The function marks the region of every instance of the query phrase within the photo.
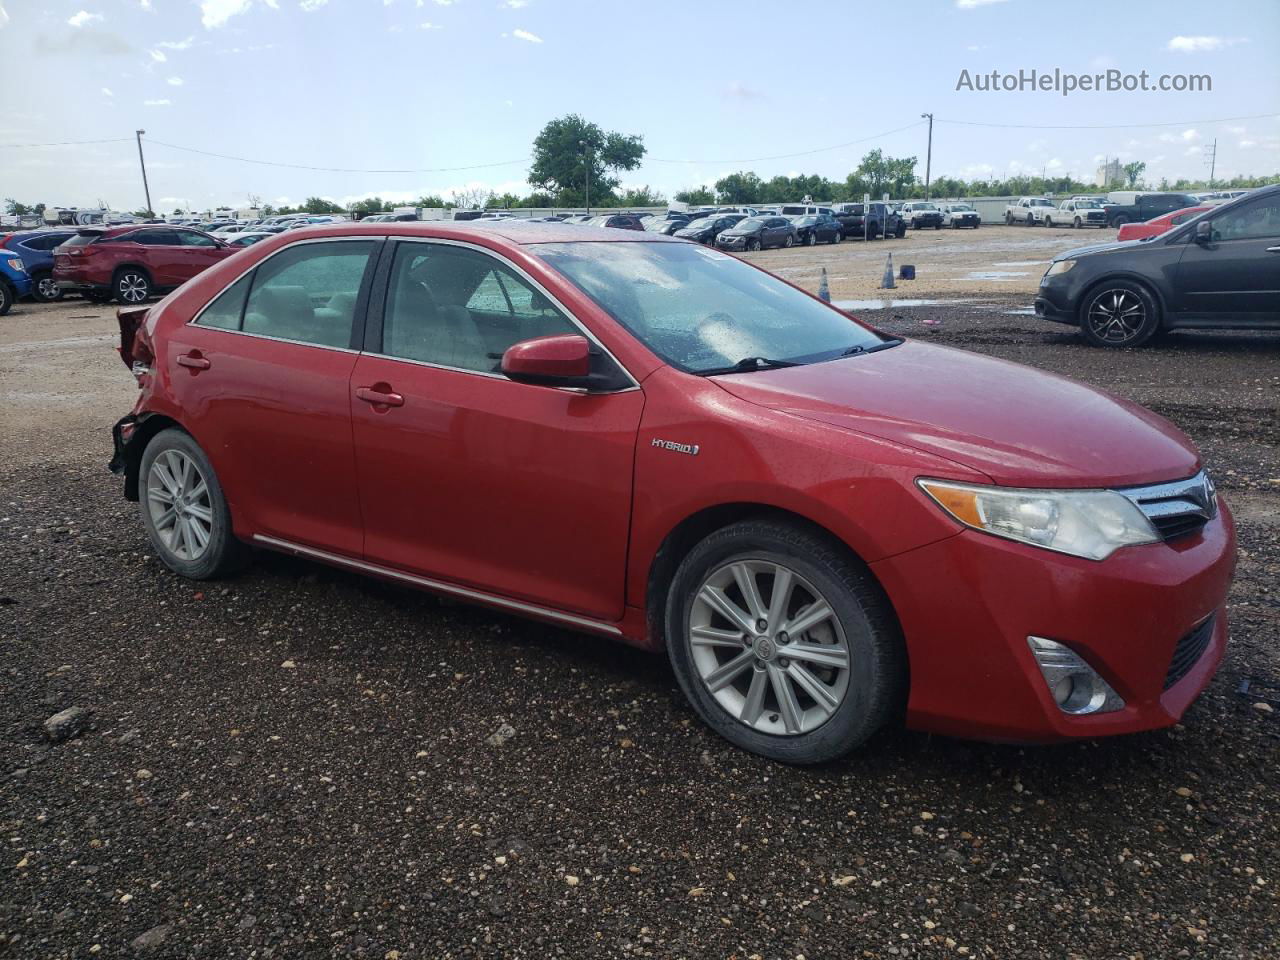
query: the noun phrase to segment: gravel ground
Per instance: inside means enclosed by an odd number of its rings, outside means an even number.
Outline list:
[[[1029,750],[887,731],[849,761],[808,771],[780,767],[728,747],[693,718],[662,658],[283,557],[264,554],[246,575],[203,586],[175,578],[151,556],[135,512],[105,469],[108,424],[129,406],[132,385],[109,349],[110,314],[79,304],[21,308],[0,322],[0,450],[0,843],[0,957],[576,957],[747,958],[976,957],[1076,960],[1280,957],[1280,721],[1233,692],[1243,676],[1280,677],[1280,336],[1183,335],[1138,352],[1099,352],[1019,311],[1029,302],[994,285],[975,303],[885,309],[864,315],[883,328],[1061,371],[1154,407],[1196,438],[1239,520],[1242,556],[1231,600],[1232,644],[1221,672],[1181,725],[1163,733]],[[88,710],[84,732],[54,745],[43,723],[69,706]]]

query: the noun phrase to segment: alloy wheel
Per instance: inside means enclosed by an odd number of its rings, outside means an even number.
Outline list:
[[[851,648],[832,606],[811,583],[790,568],[772,561],[739,559],[719,567],[706,578],[695,595],[689,618],[688,641],[694,667],[702,684],[728,714],[755,731],[780,736],[807,734],[828,721],[840,706],[849,688]]]
[[[1146,320],[1146,309],[1140,297],[1131,290],[1123,289],[1106,290],[1094,298],[1090,305],[1087,319],[1091,332],[1101,341],[1117,345],[1128,343],[1139,336]]]
[[[149,472],[146,491],[148,507],[155,530],[161,542],[176,558],[186,561],[198,560],[207,549],[213,532],[213,509],[208,485],[196,462],[181,450],[169,449],[160,454],[153,463]]]
[[[128,272],[121,275],[117,281],[116,289],[121,299],[130,303],[139,303],[145,300],[149,294],[149,284],[145,276],[134,272]]]
[[[44,301],[52,301],[58,299],[61,293],[60,289],[51,276],[46,275],[40,277],[36,284],[36,289],[37,297]]]
[[[817,239],[816,231],[809,233],[806,239],[806,245],[811,246],[816,245]]]

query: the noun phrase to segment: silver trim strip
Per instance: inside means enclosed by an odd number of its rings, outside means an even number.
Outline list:
[[[530,604],[512,600],[492,594],[414,575],[284,540],[255,533],[251,539],[268,547],[406,583],[431,590],[475,600],[490,605],[518,612],[531,614],[595,632],[616,636],[622,636],[621,629],[611,624]]]

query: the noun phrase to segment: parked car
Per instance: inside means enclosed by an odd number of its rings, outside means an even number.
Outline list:
[[[113,298],[125,305],[141,304],[154,294],[175,288],[237,251],[220,240],[195,229],[169,226],[128,226],[111,228],[84,228],[55,249],[53,278],[63,292],[77,292],[96,302],[104,302]]]
[[[780,216],[763,216],[744,219],[734,226],[721,232],[716,239],[716,246],[720,249],[754,251],[772,247],[792,247],[796,241],[796,228],[787,218]]]
[[[1069,225],[1078,229],[1087,226],[1094,226],[1102,228],[1107,226],[1107,219],[1102,203],[1090,198],[1076,198],[1065,201],[1060,205],[1057,214],[1045,214],[1045,226],[1060,225]]]
[[[748,219],[742,214],[727,214],[702,218],[695,220],[676,230],[672,235],[678,238],[691,240],[708,245],[714,245],[717,236],[723,231],[732,227],[743,220]]]
[[[906,226],[911,229],[920,229],[928,227],[940,229],[942,225],[942,213],[935,204],[929,201],[909,201],[902,204],[900,215]]]
[[[832,243],[839,243],[842,238],[841,226],[832,214],[820,214],[792,217],[791,219],[796,229],[797,241],[802,244],[812,246],[819,242]]]
[[[21,259],[32,285],[30,295],[39,302],[56,301],[62,297],[62,292],[53,279],[53,250],[64,241],[75,235],[75,231],[55,229],[13,233],[0,237],[0,246],[14,253]]]
[[[140,384],[135,403],[113,428],[113,462],[156,555],[175,574],[202,581],[240,568],[251,544],[666,653],[693,711],[731,743],[785,763],[818,763],[846,754],[898,716],[918,730],[1023,743],[1093,738],[1175,725],[1215,674],[1227,644],[1226,603],[1236,556],[1233,522],[1189,438],[1164,419],[1112,394],[1000,359],[881,334],[753,265],[639,230],[625,243],[573,228],[411,224],[333,225],[273,237],[218,265],[158,305],[121,311],[121,356]]]
[[[268,237],[274,236],[274,232],[258,231],[245,231],[230,236],[226,241],[228,246],[237,249],[252,245]]]
[[[673,218],[667,219],[654,217],[644,220],[644,231],[670,236],[680,229],[688,225],[691,221],[686,218]]]
[[[841,224],[843,238],[874,239],[879,236],[886,238],[901,238],[905,236],[906,226],[893,204],[874,201],[869,204],[870,222],[866,222],[863,203],[837,203],[833,216]]]
[[[1141,224],[1126,224],[1121,226],[1117,235],[1117,241],[1137,240],[1157,236],[1176,226],[1186,222],[1218,204],[1207,204],[1167,213]]]
[[[0,250],[0,316],[7,314],[17,300],[31,295],[33,287],[32,281],[26,270],[23,260],[17,253],[7,250]]]
[[[970,204],[958,202],[954,203],[943,204],[940,208],[942,215],[942,225],[956,229],[965,228],[979,229],[981,218],[977,210]]]
[[[584,222],[586,226],[643,231],[643,222],[636,216],[629,214],[615,214],[611,215],[597,215]]]
[[[1147,241],[1103,244],[1074,250],[1056,256],[1043,276],[1035,303],[1036,314],[1044,319],[1078,326],[1087,341],[1098,346],[1139,346],[1163,330],[1198,328],[1280,329],[1280,200],[1280,185],[1261,189],[1200,214]]]
[[[1144,222],[1162,214],[1200,205],[1194,197],[1180,193],[1146,193],[1130,191],[1122,191],[1109,194],[1109,201],[1104,207],[1108,226],[1116,227],[1133,222]]]
[[[1023,197],[1005,206],[1005,221],[1008,226],[1017,223],[1033,226],[1039,223],[1044,223],[1046,217],[1052,218],[1053,212],[1056,208],[1052,201],[1043,197]]]
[[[773,208],[778,215],[786,217],[827,214],[833,213],[833,208],[829,206],[810,204],[780,204]]]

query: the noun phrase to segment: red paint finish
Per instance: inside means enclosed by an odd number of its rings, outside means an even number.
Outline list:
[[[1226,507],[1200,531],[1172,542],[1122,548],[1102,563],[1073,558],[961,528],[917,488],[917,477],[1032,487],[1082,488],[1155,483],[1188,477],[1201,467],[1197,451],[1179,430],[1143,408],[1069,380],[969,353],[916,343],[810,366],[706,378],[669,367],[536,256],[539,242],[679,242],[658,235],[550,225],[388,224],[332,225],[269,238],[207,271],[148,312],[127,315],[125,360],[155,357],[134,413],[170,416],[191,432],[208,454],[227,492],[238,536],[288,542],[396,579],[423,579],[479,600],[660,648],[649,613],[667,598],[650,595],[651,576],[673,531],[710,510],[784,511],[824,529],[869,566],[898,614],[910,660],[910,725],[947,734],[1039,741],[1148,729],[1175,722],[1215,672],[1226,642],[1225,600],[1235,556],[1234,526]],[[199,310],[246,270],[291,243],[343,236],[443,238],[503,257],[535,279],[629,375],[630,387],[590,394],[349,349],[316,347],[190,324]],[[1068,643],[1089,661],[1128,703],[1117,712],[1073,719],[1055,706],[1026,646],[1028,633]],[[507,349],[507,365],[580,372],[586,338],[560,334]],[[1167,692],[1161,687],[1175,642],[1210,613],[1218,616],[1214,641],[1190,674]],[[382,295],[366,289],[372,328]],[[353,343],[362,342],[359,309]]]
[[[97,234],[93,242],[80,246],[62,246],[55,249],[53,279],[65,289],[104,292],[109,290],[116,271],[124,267],[137,267],[149,276],[156,292],[175,288],[236,253],[237,249],[199,231],[161,225],[132,225],[99,230],[89,228],[81,232]],[[178,240],[183,235],[195,235],[212,244],[208,246],[190,246],[173,243],[158,244],[139,242],[145,235],[159,232]]]
[[[1198,207],[1185,208],[1170,212],[1145,222],[1124,224],[1119,229],[1117,240],[1121,241],[1134,240],[1157,236],[1167,231],[1176,225],[1184,222],[1189,218],[1212,208],[1208,206],[1196,206]]]
[[[507,349],[502,357],[502,372],[513,378],[550,379],[577,378],[585,377],[590,373],[589,354],[590,343],[585,337],[569,334],[540,337],[520,342]]]

